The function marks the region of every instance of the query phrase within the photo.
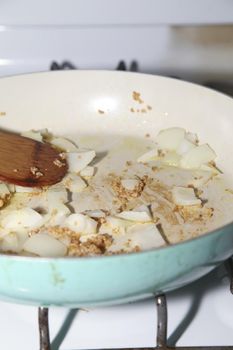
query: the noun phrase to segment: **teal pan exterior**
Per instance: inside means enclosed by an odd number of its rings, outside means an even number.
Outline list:
[[[35,258],[0,255],[0,298],[7,301],[47,306],[51,305],[75,307],[109,305],[137,300],[177,288],[197,279],[206,274],[224,260],[232,255],[233,249],[233,225],[230,224],[221,229],[198,238],[165,248],[140,253],[98,258]]]

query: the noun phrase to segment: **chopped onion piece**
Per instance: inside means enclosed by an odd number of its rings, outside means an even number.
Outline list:
[[[165,245],[165,242],[157,228],[155,224],[151,223],[146,223],[142,224],[137,224],[130,227],[125,235],[114,236],[114,240],[113,243],[109,249],[110,252],[122,251],[122,247],[125,251],[129,250],[129,251],[133,248],[138,247],[142,250],[152,249],[155,248],[160,247]]]
[[[124,211],[116,215],[116,217],[127,220],[131,221],[142,222],[148,222],[152,221],[151,215],[146,211]]]
[[[23,249],[28,252],[38,255],[42,257],[54,257],[65,256],[66,254],[67,249],[65,245],[58,240],[51,236],[45,233],[38,233],[40,234],[35,234],[28,238],[24,244]]]
[[[2,227],[14,230],[14,229],[18,230],[26,228],[31,229],[40,227],[43,223],[43,217],[36,211],[30,208],[21,208],[23,209],[13,210],[11,211],[5,215],[1,222]]]
[[[37,193],[42,192],[42,190],[38,188],[28,187],[21,186],[17,185],[15,185],[15,192],[18,193]]]
[[[72,152],[67,154],[67,160],[70,173],[71,172],[79,172],[82,170],[95,158],[96,154],[94,150],[79,150],[79,152]]]
[[[177,154],[182,155],[186,153],[192,149],[196,147],[197,146],[188,140],[187,139],[183,139],[176,150]]]
[[[112,235],[126,234],[126,230],[129,226],[130,225],[133,223],[126,220],[121,219],[117,217],[111,216],[107,216],[106,218],[106,222],[101,225],[99,231],[100,234],[104,234],[106,233]]]
[[[58,138],[54,138],[49,142],[53,145],[58,148],[62,151],[71,152],[76,152],[78,149],[78,147],[70,141],[66,139],[61,137],[56,137]]]
[[[64,186],[60,186],[56,187],[55,186],[49,188],[46,193],[48,203],[49,211],[51,208],[51,210],[56,206],[58,202],[62,203],[66,203],[68,200],[68,195],[66,190]]]
[[[184,138],[185,136],[185,129],[177,127],[173,127],[171,128],[165,129],[159,132],[159,133],[157,136],[155,141],[157,142],[158,146],[159,149],[166,150],[176,150],[179,145]]]
[[[49,209],[50,209],[48,213],[48,214],[45,215],[45,219],[47,225],[48,223],[52,226],[61,225],[68,216],[70,213],[70,211],[68,207],[64,204],[60,202],[57,202],[56,205],[50,206]]]
[[[165,245],[165,242],[155,224],[151,223],[147,223],[145,224],[136,224],[130,227],[128,231],[126,232],[131,235],[132,235],[132,242],[136,245],[137,245],[143,250],[151,249],[159,247]]]
[[[179,166],[180,161],[181,157],[177,153],[173,152],[168,152],[168,154],[167,152],[163,158],[162,157],[162,162],[167,164],[171,166]]]
[[[202,165],[214,160],[216,158],[216,154],[208,144],[203,144],[192,149],[182,156],[180,163],[181,167],[191,169],[199,168]]]
[[[0,183],[0,197],[7,195],[11,194],[10,193],[9,189],[6,184],[2,183]]]
[[[97,227],[97,222],[89,217],[85,215],[78,213],[74,213],[76,214],[72,214],[65,220],[64,225],[73,231],[83,234],[89,234],[96,233]]]
[[[74,173],[71,173],[67,175],[66,176],[63,180],[63,182],[65,186],[70,192],[77,193],[83,191],[87,186],[86,182],[78,175]]]
[[[0,249],[1,251],[5,251],[16,252],[16,253],[20,252],[21,249],[20,248],[19,242],[17,234],[13,232],[14,233],[9,233],[9,234],[5,236],[0,245]]]
[[[96,218],[102,218],[106,217],[105,211],[104,213],[102,210],[88,210],[84,212],[86,213],[85,214],[89,216],[89,217]]]
[[[90,177],[94,176],[95,171],[95,167],[91,166],[87,166],[82,170],[80,171],[80,175],[84,177]]]
[[[186,131],[185,138],[185,139],[196,145],[198,144],[198,138],[196,134],[195,133],[187,132]]]
[[[177,205],[185,206],[188,205],[199,205],[201,204],[201,200],[196,197],[195,193],[193,188],[189,188],[176,186],[177,187],[173,187],[172,191],[172,195],[174,203]]]
[[[21,136],[36,140],[36,141],[43,142],[43,138],[41,134],[41,132],[32,130],[24,132],[23,133],[22,131]]]
[[[149,151],[140,156],[137,160],[137,162],[145,163],[151,161],[155,160],[158,156],[158,148],[154,148],[156,149],[152,149]]]

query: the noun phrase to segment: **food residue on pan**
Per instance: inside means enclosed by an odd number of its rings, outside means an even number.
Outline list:
[[[134,142],[126,138],[99,157],[98,152],[93,149],[81,148],[71,140],[55,136],[45,131],[32,131],[21,134],[45,142],[49,142],[61,152],[56,166],[62,166],[62,160],[66,159],[69,170],[64,179],[58,184],[43,188],[30,188],[0,183],[0,251],[4,253],[37,256],[92,256],[120,254],[153,249],[196,237],[216,228],[231,220],[233,209],[232,190],[225,183],[224,176],[215,165],[216,153],[208,144],[199,142],[197,135],[178,127],[174,127],[160,131],[155,139],[151,140],[150,149],[145,152],[150,134],[145,135],[147,143]],[[36,176],[42,176],[38,168],[32,167],[31,172]]]

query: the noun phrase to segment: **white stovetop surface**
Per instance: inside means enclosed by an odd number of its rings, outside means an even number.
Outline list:
[[[58,349],[58,344],[60,350],[93,349],[131,347],[155,347],[157,314],[154,299],[136,303],[120,306],[83,310],[70,310],[63,308],[52,308],[50,312],[50,330],[53,343],[53,350]],[[224,269],[221,267],[204,278],[182,289],[173,292],[168,295],[168,310],[169,318],[168,335],[172,345],[176,344],[184,346],[194,345],[228,345],[233,344],[233,296],[229,291],[229,282]],[[39,348],[39,343],[37,319],[37,309],[33,307],[0,302],[0,343],[2,349],[12,350],[19,349],[30,350]]]

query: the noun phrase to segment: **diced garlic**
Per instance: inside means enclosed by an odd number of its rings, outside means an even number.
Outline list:
[[[95,171],[95,167],[91,166],[87,166],[82,170],[80,171],[80,175],[84,177],[90,177],[94,176]]]
[[[87,210],[86,212],[85,210],[85,215],[88,215],[89,217],[96,218],[102,218],[106,217],[105,211],[104,213],[102,210]]]
[[[196,134],[195,133],[187,132],[185,134],[185,139],[196,145],[198,144],[198,138]]]
[[[139,183],[139,180],[133,179],[123,179],[122,181],[121,179],[121,184],[126,190],[133,191],[138,184],[139,186],[140,181]]]
[[[131,221],[142,222],[148,222],[152,221],[151,215],[148,212],[144,211],[124,211],[116,215],[116,217],[127,220]]]
[[[145,163],[151,161],[155,160],[158,156],[158,148],[154,148],[156,149],[153,149],[145,153],[139,157],[138,156],[137,162]]]
[[[61,242],[53,237],[45,233],[38,233],[40,234],[35,234],[28,238],[24,244],[23,249],[28,252],[38,255],[42,257],[54,257],[65,256],[67,251],[67,249],[65,245]]]
[[[184,206],[189,205],[199,205],[201,204],[201,200],[196,197],[195,193],[193,188],[189,188],[176,186],[172,188],[172,194],[173,200],[176,205]]]
[[[1,221],[1,226],[4,228],[14,230],[18,230],[27,228],[30,229],[36,228],[40,227],[43,223],[43,217],[36,211],[30,208],[21,208],[23,209],[13,210],[6,214]]]
[[[58,138],[54,138],[49,142],[53,145],[58,148],[62,151],[71,152],[75,152],[79,149],[78,148],[75,144],[70,141],[66,139],[61,137],[56,137]]]
[[[65,186],[69,191],[74,193],[78,193],[84,190],[87,186],[86,182],[78,175],[74,173],[69,173],[63,180],[63,182]]]
[[[162,157],[162,162],[171,166],[175,166],[178,167],[180,162],[181,156],[174,152],[167,152],[163,158]]]
[[[191,150],[191,149],[196,147],[196,145],[188,140],[187,139],[183,139],[176,150],[176,153],[180,155],[182,155],[186,153]]]
[[[80,150],[77,152],[72,152],[67,154],[67,159],[68,167],[70,172],[75,172],[77,173],[84,169],[91,161],[95,158],[96,154],[94,150]]]
[[[36,141],[43,142],[43,138],[40,132],[38,131],[31,130],[29,131],[23,132],[22,131],[21,136],[36,140]]]
[[[89,234],[96,233],[97,227],[97,222],[89,217],[85,215],[77,213],[73,214],[72,214],[65,220],[64,225],[64,226],[69,228],[70,230],[83,234]]]
[[[166,150],[176,150],[178,146],[184,138],[185,136],[185,129],[177,127],[173,127],[171,128],[165,129],[159,132],[159,133],[157,136],[155,141],[157,142],[158,146],[159,149]]]
[[[202,165],[214,160],[216,158],[216,154],[208,144],[203,144],[192,149],[185,154],[183,156],[181,159],[180,164],[182,168],[193,169],[199,168]]]

